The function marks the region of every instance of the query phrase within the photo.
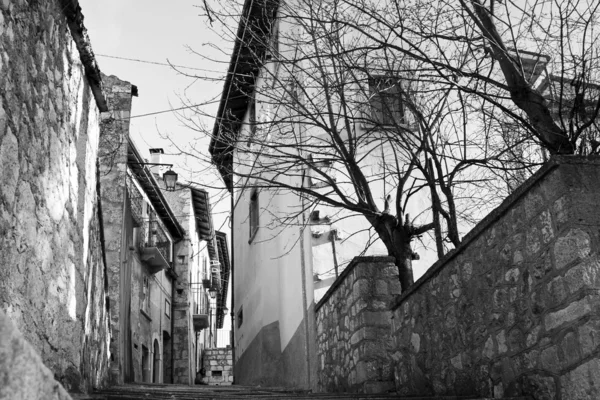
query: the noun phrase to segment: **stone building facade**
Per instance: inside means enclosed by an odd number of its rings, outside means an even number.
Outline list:
[[[24,1],[0,1],[0,172],[0,307],[21,332],[56,378],[70,391],[84,391],[107,384],[109,339],[106,272],[103,257],[103,234],[98,201],[96,164],[100,131],[99,114],[107,109],[101,88],[101,79],[82,25],[82,16],[75,2],[61,1],[28,2]]]

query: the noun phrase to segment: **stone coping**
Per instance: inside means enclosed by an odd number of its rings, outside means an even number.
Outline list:
[[[83,64],[86,76],[98,108],[101,112],[109,111],[103,91],[101,74],[91,46],[90,40],[83,22],[84,18],[78,0],[59,0],[59,3],[66,19],[73,39],[78,50],[82,64]]]
[[[352,260],[333,283],[322,298],[315,306],[315,313],[320,309],[342,283],[350,272],[355,268],[357,264],[362,263],[366,263],[389,262],[394,263],[395,261],[394,257],[390,256],[356,256]]]
[[[524,196],[537,183],[549,173],[560,166],[565,164],[578,165],[595,165],[600,166],[600,156],[586,156],[563,155],[559,156],[552,156],[548,162],[544,164],[530,177],[501,203],[498,207],[493,210],[476,225],[463,239],[460,245],[456,248],[450,251],[443,257],[434,263],[421,278],[395,299],[390,306],[390,311],[395,311],[398,307],[424,284],[444,268],[447,263],[466,249],[469,245],[507,212],[509,208]]]

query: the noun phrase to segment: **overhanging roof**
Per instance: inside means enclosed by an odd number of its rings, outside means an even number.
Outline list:
[[[219,293],[217,300],[217,328],[222,329],[225,316],[224,309],[226,305],[228,288],[228,284],[230,273],[230,261],[227,243],[227,236],[224,232],[216,231],[216,237],[217,249],[220,262],[221,272],[222,289]]]
[[[174,239],[180,239],[184,237],[185,231],[177,220],[163,195],[160,188],[153,175],[144,164],[142,165],[145,161],[141,156],[129,138],[127,152],[127,166],[133,173],[143,190],[146,194],[156,213]]]
[[[245,0],[233,50],[226,78],[209,148],[213,162],[217,167],[229,191],[232,191],[232,182],[231,173],[233,161],[233,152],[235,140],[254,90],[254,84],[261,65],[261,61],[266,50],[266,45],[276,13],[280,0]]]
[[[210,203],[208,191],[198,188],[190,187],[192,198],[192,205],[194,212],[196,227],[198,233],[199,239],[210,241],[214,236],[214,229],[212,220]]]

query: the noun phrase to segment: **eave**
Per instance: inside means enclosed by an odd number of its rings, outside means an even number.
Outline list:
[[[246,0],[243,7],[242,13],[226,78],[209,148],[213,163],[216,165],[229,191],[231,192],[233,183],[231,173],[233,165],[233,153],[235,142],[245,114],[254,91],[254,86],[266,48],[267,39],[270,35],[270,31],[280,0]]]
[[[217,328],[219,329],[223,328],[223,326],[225,315],[224,310],[226,306],[227,299],[228,285],[231,270],[229,254],[227,244],[227,236],[225,233],[217,231],[216,234],[217,249],[220,261],[222,290],[219,293],[217,299],[217,309],[216,313],[217,317]]]
[[[214,237],[214,231],[209,196],[207,190],[191,187],[192,201],[192,205],[194,212],[196,227],[199,239],[208,241]]]
[[[184,230],[177,220],[163,195],[159,186],[153,175],[144,164],[145,160],[141,156],[130,139],[128,140],[127,161],[127,166],[132,172],[151,203],[157,215],[169,232],[172,238],[176,240],[183,238],[185,234]]]

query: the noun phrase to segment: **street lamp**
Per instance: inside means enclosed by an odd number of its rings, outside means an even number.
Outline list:
[[[170,169],[164,173],[163,176],[163,180],[165,184],[165,189],[168,191],[174,191],[175,189],[176,184],[178,176],[179,175]]]
[[[217,294],[217,290],[213,288],[212,287],[209,291],[209,296],[210,294],[211,299],[215,299]]]
[[[228,311],[229,311],[227,307],[223,307],[223,314],[226,315],[227,315]]]

